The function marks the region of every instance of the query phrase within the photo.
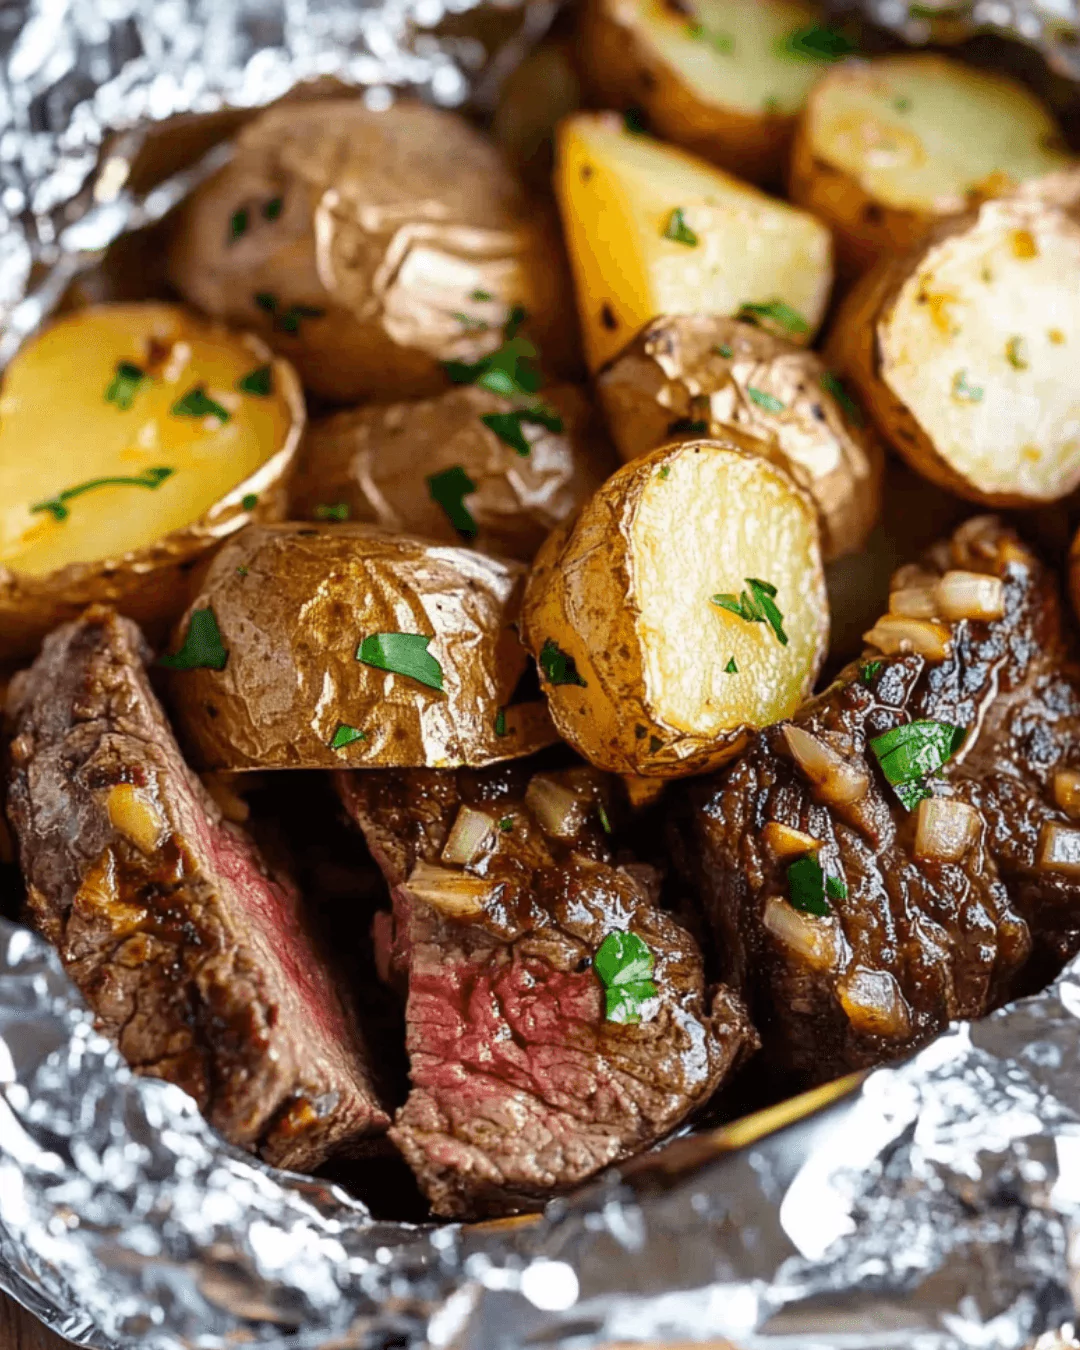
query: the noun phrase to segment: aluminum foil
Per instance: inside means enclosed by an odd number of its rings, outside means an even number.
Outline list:
[[[177,1087],[132,1076],[92,1022],[44,941],[0,920],[0,1285],[74,1342],[109,1350],[229,1350],[249,1346],[336,1350],[373,1346],[468,1350],[712,1339],[745,1350],[930,1350],[1072,1344],[1080,1282],[1080,960],[1048,992],[946,1033],[909,1063],[834,1087],[712,1134],[680,1140],[533,1220],[473,1228],[408,1226],[375,1221],[363,1205],[328,1184],[276,1172],[221,1142]],[[218,161],[218,151],[138,192],[130,171],[147,129],[175,115],[261,107],[300,82],[329,76],[363,89],[376,106],[404,86],[442,103],[490,105],[500,78],[552,16],[550,0],[489,4],[499,21],[471,32],[459,22],[474,0],[0,0],[0,361],[49,313],[71,281],[123,233],[159,219]],[[1078,0],[864,0],[870,17],[914,40],[959,38],[977,25],[1005,30],[1042,50],[1055,71],[1080,77]]]

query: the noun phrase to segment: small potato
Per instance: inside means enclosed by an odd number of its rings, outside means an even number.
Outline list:
[[[476,362],[499,346],[512,308],[522,305],[529,315],[526,330],[562,369],[576,366],[570,287],[556,231],[524,191],[495,146],[457,114],[405,102],[376,113],[352,99],[293,103],[269,109],[240,132],[232,161],[199,189],[178,219],[172,240],[169,274],[182,293],[201,308],[254,328],[295,363],[307,390],[339,402],[425,396],[448,386],[440,362]]]
[[[917,253],[874,270],[849,296],[838,314],[828,350],[833,365],[848,375],[885,436],[918,472],[948,490],[991,507],[1036,505],[1061,499],[1080,485],[1080,218],[1033,195],[984,203],[975,214],[942,225]]]
[[[839,381],[816,355],[743,321],[705,316],[679,316],[654,320],[598,377],[597,386],[619,454],[627,461],[681,435],[722,436],[729,427],[750,435],[767,446],[770,457],[788,472],[814,498],[820,518],[825,561],[861,549],[878,516],[883,455],[879,441]]]
[[[359,524],[312,526],[287,524],[247,529],[217,555],[174,638],[169,685],[176,716],[197,768],[210,771],[267,768],[481,766],[531,753],[558,739],[545,709],[537,702],[511,705],[512,695],[529,662],[515,630],[525,573],[519,564],[490,559],[471,551],[435,546]]]
[[[608,106],[641,108],[659,135],[753,182],[775,184],[785,174],[797,116],[826,62],[848,46],[839,35],[819,28],[818,6],[796,0],[602,0],[589,0],[582,27],[583,64],[594,93]]]
[[[1059,169],[1070,162],[1061,133],[1049,110],[1030,91],[1004,75],[978,70],[938,54],[901,53],[865,62],[849,62],[828,71],[814,88],[796,135],[789,182],[790,196],[834,228],[841,271],[857,275],[879,258],[906,252],[941,218],[969,209],[984,198],[1001,196],[1028,180]]]
[[[484,552],[530,561],[551,530],[572,515],[616,466],[586,398],[573,386],[554,386],[539,395],[539,413],[547,423],[514,417],[515,403],[473,384],[425,401],[366,406],[336,415],[311,427],[302,447],[291,514],[297,519],[339,518],[372,522],[387,529],[452,544],[467,542]],[[510,418],[501,436],[482,420]],[[521,435],[526,455],[503,438]]]
[[[800,317],[799,341],[809,344],[822,318],[833,281],[829,231],[811,216],[775,200],[681,150],[626,130],[622,120],[609,114],[577,114],[560,126],[556,185],[576,286],[577,301],[590,368],[595,372],[619,352],[651,319],[663,315],[703,313],[734,316],[748,303],[783,302]]]
[[[827,647],[828,614],[815,508],[809,497],[752,442],[729,435],[668,446],[626,464],[596,494],[572,525],[555,532],[540,552],[529,580],[522,616],[523,638],[537,660],[554,721],[564,739],[596,766],[623,774],[672,778],[711,770],[737,754],[752,730],[789,716],[810,691]]]
[[[258,339],[206,321],[177,305],[145,303],[95,306],[57,320],[22,348],[4,373],[0,402],[0,657],[31,653],[48,630],[101,601],[163,633],[185,606],[190,566],[252,519],[275,520],[285,515],[285,489],[306,415],[296,374]]]

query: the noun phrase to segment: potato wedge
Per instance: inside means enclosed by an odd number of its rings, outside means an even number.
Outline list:
[[[883,452],[878,438],[839,381],[818,356],[749,323],[732,319],[689,315],[655,319],[599,376],[596,384],[618,452],[627,461],[679,436],[721,436],[732,427],[763,442],[771,459],[785,469],[813,497],[819,512],[825,560],[861,549],[879,514]]]
[[[525,193],[496,148],[459,115],[403,101],[379,113],[352,99],[291,103],[268,110],[240,131],[232,161],[194,194],[173,232],[169,273],[182,294],[203,309],[253,328],[294,362],[307,389],[328,399],[348,403],[373,394],[382,399],[428,395],[447,387],[441,361],[475,362],[499,346],[503,327],[515,305],[529,314],[528,331],[560,369],[574,370],[576,346],[569,284],[557,231]]]
[[[918,472],[946,489],[976,502],[996,506],[1036,505],[1059,500],[1080,485],[1080,218],[1033,196],[984,203],[975,214],[944,224],[914,255],[879,267],[852,291],[838,314],[828,350],[832,364],[848,376],[883,433]]]
[[[94,306],[59,319],[24,346],[6,370],[0,395],[0,494],[5,504],[0,527],[0,657],[31,653],[46,632],[96,601],[106,602],[162,634],[186,605],[186,573],[193,563],[253,519],[275,520],[286,514],[285,490],[306,416],[296,374],[258,339],[206,321],[179,306],[145,303]]]
[[[519,564],[490,559],[472,551],[440,547],[359,524],[308,526],[294,523],[247,529],[217,555],[174,638],[168,682],[175,715],[197,768],[211,770],[341,767],[434,767],[479,766],[528,754],[558,739],[542,702],[510,703],[528,659],[514,628],[526,573]]]
[[[1004,75],[976,69],[939,54],[903,53],[835,67],[814,87],[796,135],[789,181],[790,197],[827,222],[835,231],[838,265],[845,274],[858,274],[879,258],[906,252],[941,218],[967,210],[985,198],[1002,195],[1024,182],[1069,164],[1061,131],[1049,110],[1026,88]]]
[[[522,613],[522,635],[537,660],[555,724],[564,738],[596,766],[624,774],[669,778],[708,771],[737,754],[751,730],[789,716],[811,688],[828,644],[828,617],[815,507],[808,496],[751,441],[730,433],[721,438],[669,445],[626,464],[601,488],[573,524],[553,533],[533,565]]]
[[[552,386],[531,402],[524,418],[515,414],[515,403],[474,384],[430,399],[389,405],[370,405],[336,415],[312,426],[303,442],[291,512],[295,519],[352,519],[450,544],[469,543],[483,552],[530,561],[552,528],[571,517],[616,466],[587,398],[574,386]]]
[[[622,120],[610,114],[578,114],[565,120],[559,130],[556,186],[575,279],[578,307],[590,369],[598,370],[631,340],[648,321],[662,314],[706,313],[731,317],[749,303],[785,302],[803,319],[800,339],[809,344],[824,313],[833,279],[829,231],[812,217],[775,200],[685,152],[626,130]]]
[[[796,120],[825,63],[848,48],[842,38],[819,28],[818,6],[794,0],[590,0],[585,9],[582,32],[585,71],[592,90],[607,106],[641,108],[655,133],[753,182],[775,185],[785,174]],[[825,36],[825,46],[813,41],[814,36]]]

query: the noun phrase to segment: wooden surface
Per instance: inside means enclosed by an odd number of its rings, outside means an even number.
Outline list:
[[[0,1294],[0,1350],[65,1350],[70,1344],[44,1329],[39,1322],[21,1309],[17,1304]]]

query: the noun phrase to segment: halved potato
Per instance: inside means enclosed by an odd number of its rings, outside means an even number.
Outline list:
[[[62,317],[23,347],[5,372],[0,397],[0,656],[31,652],[45,633],[95,601],[108,602],[150,628],[174,621],[186,603],[186,573],[195,561],[251,520],[279,519],[286,513],[285,489],[306,415],[296,373],[256,338],[207,321],[178,306],[146,303],[96,306]]]
[[[176,717],[197,768],[214,771],[267,768],[478,766],[526,755],[558,739],[542,702],[511,703],[528,658],[515,629],[526,569],[467,550],[442,547],[359,524],[307,526],[293,523],[247,529],[217,554],[174,637],[169,688]]]
[[[1061,131],[1049,110],[1027,89],[1004,75],[975,69],[939,54],[903,53],[841,65],[827,72],[813,90],[796,134],[789,184],[790,196],[834,228],[839,264],[846,273],[859,273],[882,256],[905,252],[939,219],[971,208],[982,199],[1003,195],[1024,182],[1069,164]]]
[[[877,437],[838,379],[816,355],[744,321],[706,316],[679,316],[654,319],[598,377],[597,386],[618,452],[628,461],[680,436],[721,436],[730,427],[756,438],[814,499],[820,516],[825,561],[861,549],[879,514],[883,452]]]
[[[370,405],[336,415],[312,426],[303,441],[292,504],[294,519],[354,519],[452,544],[465,543],[500,556],[531,560],[551,529],[570,517],[616,466],[588,400],[575,386],[551,386],[517,412],[517,404],[473,384],[428,400],[385,405]]]
[[[660,315],[704,313],[731,317],[749,303],[783,302],[800,317],[799,341],[809,344],[824,314],[832,281],[830,232],[811,216],[775,200],[685,152],[626,129],[621,119],[610,114],[579,114],[564,120],[559,132],[556,186],[576,284],[577,300],[590,369],[598,370],[631,340],[648,321]]]
[[[800,0],[622,0],[588,0],[582,30],[585,71],[595,93],[610,107],[640,107],[656,133],[753,182],[776,183],[785,173],[797,116],[826,62],[848,47],[842,38],[821,28],[818,7]]]
[[[699,439],[664,447],[623,467],[593,496],[573,525],[556,531],[541,550],[531,574],[522,613],[522,635],[537,661],[555,724],[564,738],[594,765],[623,774],[672,777],[708,771],[737,754],[752,730],[789,716],[812,687],[828,641],[828,612],[814,503],[753,441],[732,434],[713,440]]]
[[[356,99],[284,103],[263,113],[240,132],[231,162],[199,189],[175,223],[169,273],[182,294],[203,309],[253,328],[294,362],[307,389],[338,402],[423,396],[447,387],[442,361],[475,362],[496,349],[515,305],[529,313],[525,329],[559,370],[574,370],[576,342],[565,262],[554,225],[527,195],[495,146],[458,114],[403,101],[377,113]]]
[[[1080,485],[1080,218],[1033,195],[984,203],[975,214],[943,225],[915,254],[877,269],[855,288],[838,314],[828,350],[833,365],[848,375],[883,432],[919,473],[956,494],[990,506],[1025,506],[1060,500]]]

